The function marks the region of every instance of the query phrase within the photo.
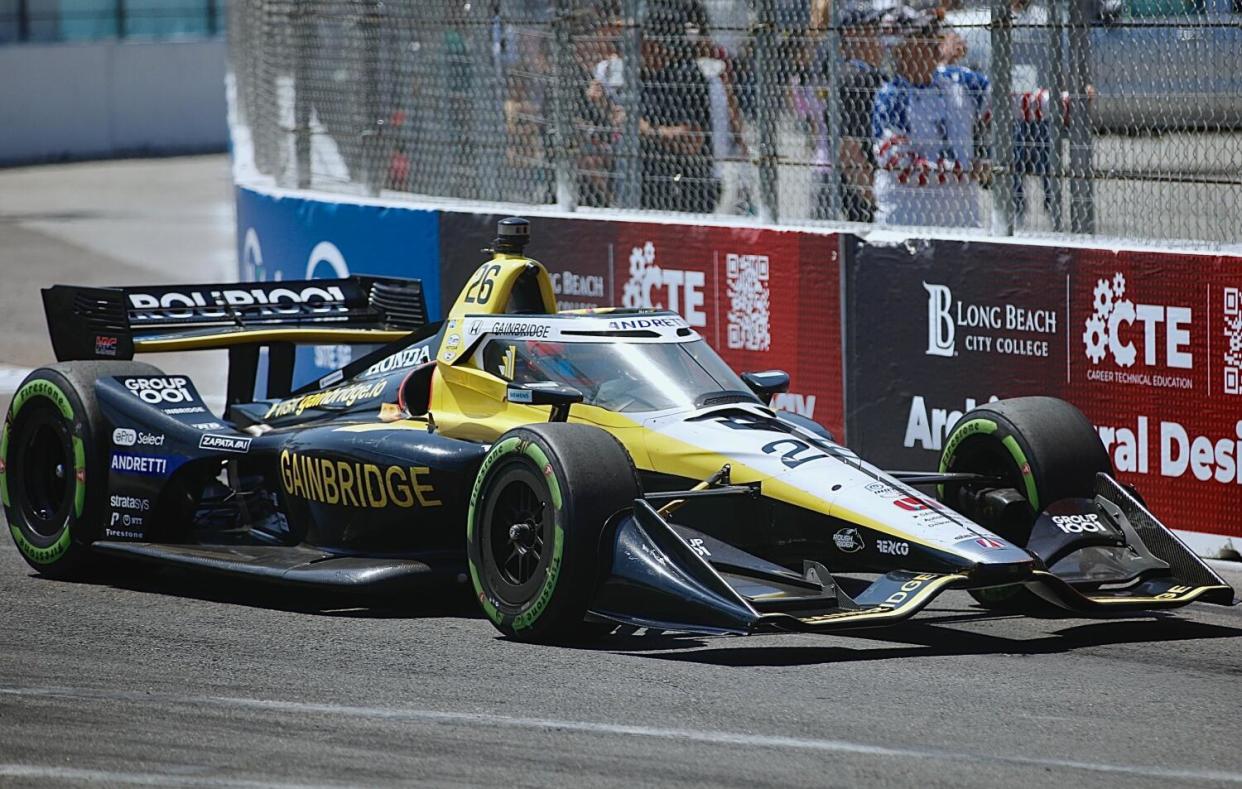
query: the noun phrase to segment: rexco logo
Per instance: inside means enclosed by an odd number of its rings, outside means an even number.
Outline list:
[[[623,306],[633,309],[667,309],[681,313],[692,327],[702,327],[706,325],[706,316],[703,310],[704,298],[705,275],[702,271],[681,270],[661,268],[655,261],[656,253],[654,243],[649,241],[641,247],[633,247],[630,256],[630,277],[623,287]]]
[[[1109,357],[1120,368],[1132,368],[1137,364],[1141,347],[1143,364],[1148,367],[1162,366],[1188,370],[1193,368],[1193,356],[1189,349],[1192,312],[1190,307],[1135,303],[1127,297],[1127,285],[1125,275],[1118,271],[1112,278],[1098,278],[1093,293],[1093,314],[1086,318],[1082,337],[1085,353],[1093,366],[1102,364]],[[1155,385],[1180,385],[1155,381]],[[1133,326],[1136,322],[1141,324],[1141,329]]]

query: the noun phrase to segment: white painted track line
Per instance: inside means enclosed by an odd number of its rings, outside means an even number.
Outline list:
[[[641,725],[500,715],[487,713],[396,707],[373,707],[254,698],[207,696],[178,696],[170,694],[78,688],[0,688],[0,697],[54,698],[135,703],[171,703],[185,707],[248,708],[286,714],[368,719],[415,724],[453,725],[473,728],[532,729],[612,737],[647,738],[770,750],[789,750],[862,755],[874,758],[980,764],[997,764],[1023,768],[1053,769],[1180,780],[1242,784],[1242,773],[1192,766],[1126,764],[1062,759],[1023,754],[977,753],[949,749],[905,747],[834,739],[797,737],[701,729],[656,727]]]

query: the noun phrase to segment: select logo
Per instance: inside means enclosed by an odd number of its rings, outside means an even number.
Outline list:
[[[162,447],[166,439],[164,434],[145,433],[129,428],[116,428],[113,432],[113,443],[119,447],[131,447],[135,446],[152,447]]]

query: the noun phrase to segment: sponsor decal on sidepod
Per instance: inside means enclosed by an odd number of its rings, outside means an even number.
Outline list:
[[[864,543],[861,536],[856,528],[846,528],[838,531],[833,535],[833,541],[837,548],[842,551],[848,553],[853,553],[863,549]]]
[[[200,437],[199,448],[206,450],[214,450],[238,453],[248,453],[251,441],[250,437],[215,435],[217,434],[205,434]]]

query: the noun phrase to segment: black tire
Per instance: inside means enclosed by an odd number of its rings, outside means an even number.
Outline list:
[[[1094,428],[1080,410],[1066,401],[1049,397],[1021,397],[989,403],[969,411],[957,422],[944,445],[940,465],[941,472],[969,472],[1001,476],[1025,497],[1030,507],[1030,519],[1015,532],[997,531],[1000,535],[1019,545],[1025,545],[1036,514],[1046,506],[1062,498],[1092,496],[1097,472],[1112,473],[1111,461]],[[1021,586],[972,591],[972,596],[981,606],[994,610],[1030,612],[1050,605]],[[961,485],[943,485],[939,497],[951,507],[959,507]]]
[[[488,617],[503,634],[523,641],[558,642],[586,638],[606,631],[583,621],[598,579],[600,538],[608,518],[641,494],[632,459],[617,439],[599,428],[584,424],[548,423],[514,429],[499,437],[482,463],[472,491],[467,528],[469,570],[475,593]]]
[[[81,361],[62,363],[32,371],[13,396],[0,437],[0,493],[10,534],[24,559],[41,574],[57,578],[78,577],[86,567],[90,544],[97,536],[106,514],[107,458],[110,440],[95,398],[94,385],[97,378],[124,375],[163,376],[159,369],[143,363]]]

